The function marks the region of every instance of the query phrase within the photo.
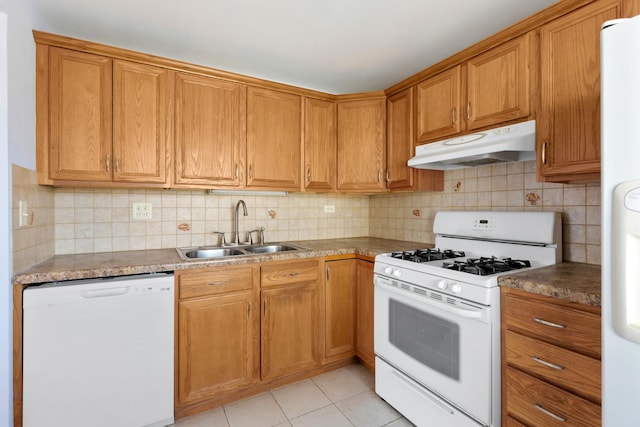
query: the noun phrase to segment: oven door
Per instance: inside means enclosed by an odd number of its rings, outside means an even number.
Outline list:
[[[492,374],[492,357],[500,357],[491,350],[497,335],[491,331],[499,325],[492,325],[491,307],[475,304],[382,276],[376,275],[374,280],[375,286],[374,346],[376,355],[427,389],[485,425],[491,425],[491,396],[494,389]]]

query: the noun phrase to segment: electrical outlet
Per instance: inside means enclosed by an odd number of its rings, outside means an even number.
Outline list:
[[[132,214],[132,220],[148,220],[152,219],[152,203],[133,203]]]
[[[335,205],[324,205],[324,212],[327,213],[335,213]]]

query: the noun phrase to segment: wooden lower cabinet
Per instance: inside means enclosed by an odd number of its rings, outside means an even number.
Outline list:
[[[257,268],[245,267],[202,270],[177,275],[179,297],[177,306],[178,336],[177,358],[178,376],[176,391],[176,406],[212,398],[236,388],[249,385],[258,380],[259,364],[259,316],[257,280]]]
[[[355,326],[356,292],[356,258],[330,261],[325,263],[325,357],[328,358],[353,353],[355,349],[355,340],[356,330]]]
[[[502,345],[502,418],[508,426],[601,426],[601,414],[600,309],[558,299],[501,287]]]
[[[328,262],[321,258],[313,258],[176,271],[176,374],[175,413],[177,418],[195,414],[248,396],[344,366],[356,360],[356,336],[360,336],[362,357],[368,367],[373,368],[373,301],[372,262],[356,260],[355,255],[347,255],[345,259]],[[367,302],[359,312],[362,318],[357,325],[366,332],[356,332],[356,314],[357,298],[363,297]],[[366,283],[360,295],[356,294],[359,282]]]
[[[312,282],[286,286],[282,288],[263,290],[261,294],[263,311],[262,315],[261,376],[263,380],[282,376],[320,365],[320,360],[319,321],[318,286],[316,282]]]
[[[373,371],[375,358],[374,351],[374,335],[373,331],[374,313],[374,295],[373,272],[374,265],[372,261],[357,259],[357,297],[356,320],[356,353],[366,367]]]

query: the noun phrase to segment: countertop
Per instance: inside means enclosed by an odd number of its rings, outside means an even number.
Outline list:
[[[567,262],[562,263],[527,271],[502,276],[498,278],[499,286],[526,291],[535,294],[553,297],[582,304],[601,307],[601,267],[598,265]]]
[[[16,285],[20,285],[59,281],[160,272],[164,272],[194,268],[245,264],[249,263],[351,254],[361,255],[374,258],[379,253],[428,247],[433,244],[366,237],[333,239],[294,241],[290,242],[310,249],[306,250],[270,254],[230,257],[219,259],[184,261],[178,256],[176,249],[164,249],[112,252],[68,255],[57,255],[15,275],[12,282]]]

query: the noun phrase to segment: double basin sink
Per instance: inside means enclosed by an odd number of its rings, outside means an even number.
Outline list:
[[[225,246],[226,247],[213,246],[176,248],[180,258],[186,261],[230,257],[251,255],[268,254],[293,251],[306,250],[309,249],[289,243],[276,243],[249,245]]]

